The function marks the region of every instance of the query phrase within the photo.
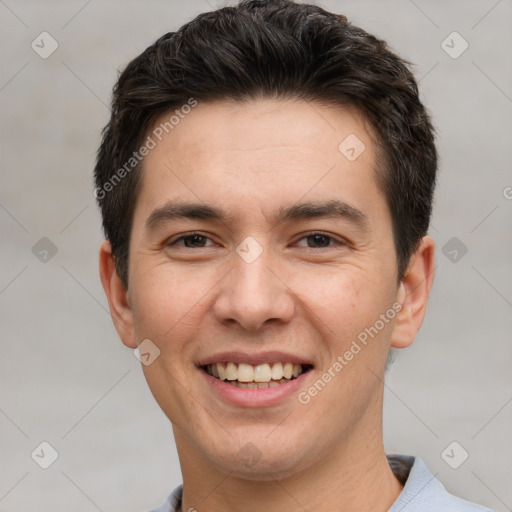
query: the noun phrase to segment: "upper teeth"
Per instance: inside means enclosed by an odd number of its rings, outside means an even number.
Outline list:
[[[302,372],[302,366],[299,364],[277,362],[271,365],[267,363],[256,365],[230,362],[224,363],[219,362],[214,364],[207,365],[207,371],[212,375],[222,380],[232,381],[237,380],[241,382],[269,382],[272,380],[279,380],[283,378],[290,379],[299,376]]]

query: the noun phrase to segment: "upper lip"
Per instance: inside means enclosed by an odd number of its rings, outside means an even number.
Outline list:
[[[197,362],[197,366],[204,366],[220,362],[230,362],[257,365],[266,363],[271,364],[279,362],[284,363],[289,363],[307,365],[314,365],[311,361],[304,357],[279,351],[269,351],[250,354],[245,352],[237,351],[229,351],[225,352],[220,352],[207,357],[203,358]]]

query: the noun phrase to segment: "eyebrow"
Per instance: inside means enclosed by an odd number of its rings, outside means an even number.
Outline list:
[[[331,200],[324,202],[309,202],[297,204],[280,208],[271,220],[277,225],[289,221],[305,220],[317,218],[340,218],[345,219],[362,228],[368,228],[369,218],[360,210],[340,200]],[[176,219],[196,219],[228,223],[234,221],[234,216],[215,206],[201,203],[175,202],[169,202],[155,209],[147,218],[145,223],[147,230],[153,230],[169,221]]]

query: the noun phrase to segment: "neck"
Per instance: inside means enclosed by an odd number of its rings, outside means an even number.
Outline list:
[[[186,441],[186,434],[174,429],[183,477],[183,498],[181,511],[196,510],[207,510],[211,512],[222,512],[240,509],[242,504],[245,512],[290,512],[298,510],[335,510],[341,512],[386,512],[397,499],[403,487],[393,473],[387,461],[382,440],[382,427],[376,430],[374,422],[372,431],[377,434],[370,438],[366,428],[356,428],[353,435],[347,436],[340,447],[323,454],[315,454],[315,461],[292,475],[283,476],[268,473],[263,480],[248,479],[220,470],[204,460]]]

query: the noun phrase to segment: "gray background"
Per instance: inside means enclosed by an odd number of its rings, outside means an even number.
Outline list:
[[[166,31],[173,30],[198,13],[222,5],[213,0],[175,1],[50,1],[0,0],[0,104],[1,108],[0,271],[0,511],[145,511],[157,505],[182,481],[169,423],[152,398],[137,359],[116,337],[98,275],[97,254],[102,237],[99,216],[92,194],[92,170],[101,130],[108,118],[108,103],[118,70]],[[432,114],[438,132],[441,166],[431,233],[438,243],[437,272],[426,321],[413,347],[399,353],[387,377],[385,399],[385,442],[387,452],[418,454],[451,492],[502,511],[512,510],[512,445],[510,435],[512,422],[511,333],[512,323],[512,199],[511,147],[512,107],[512,2],[508,0],[451,1],[431,0],[361,1],[325,0],[318,4],[348,16],[350,20],[389,42],[393,49],[414,63],[422,97]],[[48,31],[60,46],[48,59],[42,59],[30,46],[42,31]],[[30,456],[43,440],[49,442],[60,455],[45,471]],[[440,454],[454,440],[470,454],[458,469],[452,469]],[[469,48],[455,60],[440,45],[455,30],[469,43]],[[45,236],[58,248],[44,260],[41,245],[33,246]],[[462,448],[455,447],[450,462],[461,460]],[[461,40],[448,40],[453,52],[461,48]],[[461,243],[469,250],[461,258]]]

